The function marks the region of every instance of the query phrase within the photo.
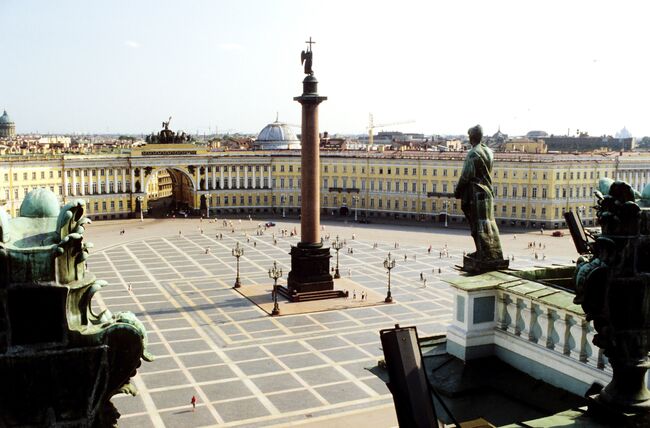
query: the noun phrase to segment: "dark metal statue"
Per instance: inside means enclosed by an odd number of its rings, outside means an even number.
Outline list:
[[[304,42],[310,45],[309,46],[308,49],[301,52],[301,64],[304,64],[304,73],[308,75],[313,75],[312,64],[312,44],[317,42],[312,41],[310,36],[309,41]]]
[[[576,296],[573,302],[581,305],[588,320],[592,321],[596,332],[593,343],[604,351],[613,369],[612,381],[593,399],[589,409],[627,418],[633,414],[638,426],[648,426],[650,422],[650,393],[646,385],[646,373],[650,364],[650,271],[648,260],[650,247],[650,185],[640,194],[627,183],[604,178],[599,181],[597,216],[602,233],[592,235],[595,241],[588,244],[588,251],[578,259],[575,277]],[[624,426],[621,422],[616,426]]]
[[[499,269],[507,268],[509,262],[503,258],[498,229],[494,217],[493,194],[491,176],[493,165],[493,153],[491,149],[481,142],[483,134],[481,126],[478,125],[468,130],[469,139],[472,146],[468,153],[464,163],[460,179],[455,190],[454,196],[461,201],[461,207],[469,224],[477,251],[464,257],[463,270],[472,273],[476,273]]]
[[[180,144],[192,141],[191,140],[191,137],[184,132],[180,133],[177,133],[169,129],[169,125],[171,120],[171,115],[168,120],[161,123],[163,128],[157,135],[153,133],[145,138],[146,142],[152,144]]]
[[[147,351],[147,335],[143,324],[130,312],[97,311],[92,299],[107,283],[88,271],[86,265],[91,244],[84,242],[84,232],[90,221],[85,215],[84,200],[74,200],[61,207],[54,193],[45,189],[37,189],[27,194],[21,205],[18,218],[10,218],[3,209],[0,213],[0,374],[4,387],[0,389],[0,427],[28,426],[33,427],[102,427],[115,426],[119,414],[110,401],[114,395],[125,393],[135,395],[136,390],[131,381],[142,361],[151,361],[154,357]]]

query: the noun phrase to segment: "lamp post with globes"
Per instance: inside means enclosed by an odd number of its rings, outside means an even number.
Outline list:
[[[213,194],[207,194],[205,195],[206,207],[206,218],[209,218],[210,216],[210,206]]]
[[[445,222],[444,227],[447,228],[448,226],[448,201],[444,201],[443,203],[445,218]]]
[[[142,196],[137,196],[137,198],[136,198],[139,203],[140,213],[140,221],[143,222],[143,209],[144,197]]]
[[[232,254],[236,259],[236,279],[234,284],[234,288],[239,288],[241,287],[240,276],[239,271],[240,273],[239,264],[240,257],[244,255],[244,248],[239,245],[239,242],[237,242],[235,248],[232,249]]]
[[[343,242],[339,240],[339,236],[337,234],[335,241],[332,241],[331,247],[336,251],[336,263],[334,279],[340,278],[339,267],[339,252],[341,248],[343,248],[344,244]]]
[[[282,270],[277,267],[277,261],[273,261],[273,266],[268,272],[270,278],[274,279],[274,282],[272,294],[274,305],[271,314],[273,316],[279,315],[280,311],[278,303],[277,292],[277,281],[283,274]]]
[[[383,263],[384,267],[388,272],[388,276],[387,295],[385,299],[385,303],[392,303],[393,301],[391,291],[391,271],[395,266],[395,262],[396,264],[395,258],[392,257],[390,251],[387,257]]]
[[[285,201],[285,195],[281,195],[282,214],[283,219],[284,218],[286,217],[285,212],[285,205],[284,207]]]
[[[354,211],[354,220],[356,223],[358,218],[357,214],[358,208],[357,206],[359,198],[358,196],[352,196]]]

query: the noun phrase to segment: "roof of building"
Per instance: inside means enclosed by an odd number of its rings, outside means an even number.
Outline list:
[[[5,109],[4,112],[2,116],[0,116],[0,124],[13,124],[13,122],[7,113]]]
[[[295,142],[299,141],[295,134],[289,125],[276,121],[272,123],[265,126],[259,134],[256,141],[263,142],[278,142],[280,141]]]
[[[268,150],[279,149],[301,149],[301,143],[289,125],[281,122],[276,119],[276,121],[264,127],[258,136],[254,144],[255,147]]]

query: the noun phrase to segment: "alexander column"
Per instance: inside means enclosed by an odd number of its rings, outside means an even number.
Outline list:
[[[317,86],[318,82],[314,75],[312,68],[312,46],[313,42],[310,37],[307,50],[301,52],[301,61],[304,65],[304,71],[307,75],[303,81],[303,95],[293,98],[302,105],[301,147],[301,241],[296,246],[291,248],[291,271],[288,277],[287,285],[291,300],[296,301],[306,299],[339,297],[340,292],[334,291],[333,279],[329,271],[329,261],[331,257],[329,248],[322,246],[320,235],[320,170],[319,147],[320,141],[318,127],[318,105],[328,97],[318,95]]]

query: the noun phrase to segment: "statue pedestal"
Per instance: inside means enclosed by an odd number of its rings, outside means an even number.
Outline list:
[[[506,269],[509,267],[509,260],[505,259],[487,260],[481,260],[471,256],[466,255],[463,259],[463,265],[461,269],[463,271],[472,274],[479,274],[491,271]]]

